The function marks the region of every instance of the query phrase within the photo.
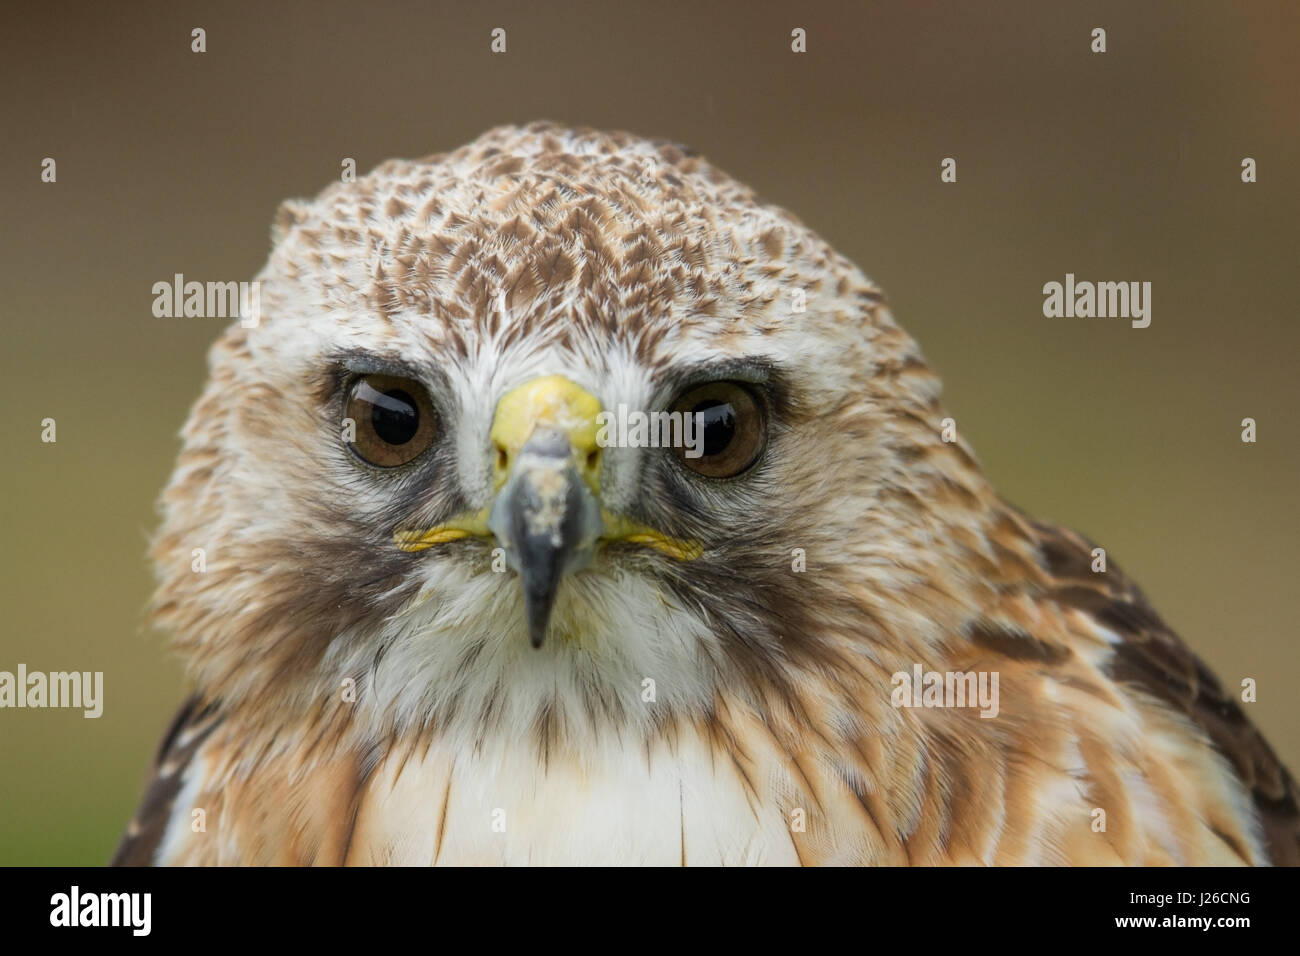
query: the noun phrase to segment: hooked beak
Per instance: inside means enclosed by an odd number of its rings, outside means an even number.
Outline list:
[[[395,532],[393,541],[404,551],[418,551],[465,537],[491,535],[504,551],[508,565],[520,575],[530,642],[535,649],[544,642],[562,577],[588,565],[601,539],[621,540],[653,548],[677,560],[694,560],[703,550],[694,542],[677,540],[631,520],[605,511],[600,504],[601,449],[597,439],[601,404],[591,394],[561,376],[546,376],[518,386],[499,400],[490,436],[497,453],[494,474],[496,496],[490,510],[460,517],[433,528]]]
[[[499,490],[488,519],[488,528],[505,552],[507,562],[521,577],[530,642],[536,648],[543,644],[561,578],[588,565],[604,528],[598,499],[600,451],[596,438],[600,403],[586,391],[561,376],[548,376],[523,385],[502,396],[490,436],[497,450],[496,481]]]
[[[574,449],[566,436],[557,430],[536,430],[526,444],[491,510],[488,527],[503,548],[509,565],[519,573],[522,582],[528,629],[532,647],[540,647],[543,642],[561,578],[588,565],[603,530],[599,504],[572,461]]]

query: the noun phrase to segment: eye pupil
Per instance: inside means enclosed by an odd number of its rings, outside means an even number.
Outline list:
[[[703,415],[702,423],[704,431],[703,455],[707,457],[721,454],[731,443],[736,433],[736,419],[734,407],[728,402],[712,400],[696,404],[691,413]]]
[[[406,391],[394,389],[382,393],[377,397],[372,407],[371,423],[375,433],[381,440],[392,445],[402,445],[412,440],[418,432],[419,424],[419,412],[414,400]]]

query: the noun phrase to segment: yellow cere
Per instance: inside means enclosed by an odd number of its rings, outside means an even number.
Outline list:
[[[568,436],[577,456],[583,460],[598,450],[597,437],[598,429],[597,418],[602,409],[601,403],[587,391],[562,376],[552,375],[532,380],[511,390],[500,399],[496,411],[490,437],[495,446],[505,452],[505,460],[497,463],[495,482],[498,489],[505,483],[511,466],[522,448],[538,427],[552,428]],[[585,477],[594,490],[598,490],[597,475],[583,469]]]

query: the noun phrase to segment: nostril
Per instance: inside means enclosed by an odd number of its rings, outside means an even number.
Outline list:
[[[598,467],[600,456],[599,449],[590,452],[586,459],[586,466],[589,471],[594,471]]]
[[[496,463],[497,470],[504,471],[508,464],[508,454],[505,448],[498,446],[497,450]]]

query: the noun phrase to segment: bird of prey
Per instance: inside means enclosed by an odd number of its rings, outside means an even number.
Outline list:
[[[257,323],[234,323],[210,350],[210,379],[189,418],[152,553],[159,577],[154,616],[184,659],[194,691],[164,738],[143,802],[114,859],[119,864],[1267,864],[1300,860],[1296,785],[1237,702],[1153,610],[1139,588],[1080,535],[1028,518],[997,495],[961,437],[946,434],[939,382],[868,277],[805,226],[684,147],[634,136],[540,123],[492,130],[456,152],[382,166],[277,212]],[[607,426],[614,415],[653,417],[667,441]],[[700,428],[693,452],[670,419]]]

